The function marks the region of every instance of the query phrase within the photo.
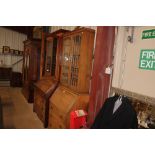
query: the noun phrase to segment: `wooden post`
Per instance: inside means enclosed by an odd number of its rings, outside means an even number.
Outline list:
[[[90,99],[88,117],[88,125],[91,126],[97,114],[103,105],[105,100],[108,96],[110,84],[110,75],[106,74],[105,73],[106,66],[107,67],[112,65],[113,55],[113,51],[115,32],[115,27],[109,26],[103,26],[101,27],[97,27],[96,45],[95,48],[95,55],[93,67],[92,78],[91,82]]]

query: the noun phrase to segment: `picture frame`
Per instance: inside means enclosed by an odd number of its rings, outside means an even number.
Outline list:
[[[10,52],[10,47],[8,46],[3,46],[3,53],[5,54],[9,54]]]

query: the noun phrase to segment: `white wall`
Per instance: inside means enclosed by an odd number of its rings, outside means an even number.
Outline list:
[[[23,41],[27,39],[27,36],[21,33],[16,32],[2,27],[0,27],[0,54],[2,51],[3,46],[8,46],[11,48],[9,49],[14,49],[18,50],[23,51],[24,49]],[[21,57],[17,56],[5,55],[5,56],[1,54],[0,56],[0,60],[4,60],[3,61],[5,65],[10,65],[14,63],[23,57],[19,56]],[[14,65],[13,70],[18,72],[22,72],[22,61],[16,65]]]
[[[127,28],[128,27],[118,27],[118,31],[115,44],[116,44],[115,50],[114,52],[115,56],[114,61],[114,70],[112,83],[112,87],[120,88],[124,90],[126,90],[151,97],[155,97],[155,70],[147,70],[139,69],[140,50],[143,49],[155,49],[155,38],[153,39],[142,39],[142,34],[143,30],[155,29],[155,27],[146,27],[142,26],[144,27],[134,27],[134,38],[133,43],[128,42],[127,38],[131,33],[131,27]]]

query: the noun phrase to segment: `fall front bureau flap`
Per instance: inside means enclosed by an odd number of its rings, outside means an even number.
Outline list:
[[[74,110],[82,109],[87,110],[88,106],[89,99],[89,95],[87,94],[78,94],[71,91],[62,86],[59,86],[52,96],[50,97],[50,101],[49,118],[49,121],[52,125],[52,121],[51,123],[50,120],[53,120],[50,117],[52,117],[53,114],[60,118],[64,124],[68,127],[69,124],[70,112]]]

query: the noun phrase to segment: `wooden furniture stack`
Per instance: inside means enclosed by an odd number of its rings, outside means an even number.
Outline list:
[[[69,128],[70,114],[71,111],[81,109],[87,110],[88,106],[89,98],[89,85],[91,77],[92,60],[93,54],[94,39],[95,31],[91,29],[85,28],[81,28],[67,33],[63,36],[63,47],[61,75],[60,80],[60,84],[59,86],[50,98],[49,109],[49,119],[48,128]]]
[[[34,109],[33,107],[34,112],[36,112],[39,118],[43,123],[45,128],[48,126],[49,106],[49,98],[53,93],[57,87],[60,80],[60,72],[61,66],[60,66],[62,50],[62,37],[64,33],[69,32],[66,30],[61,29],[53,33],[46,35],[48,34],[43,34],[42,37],[42,58],[41,63],[42,61],[41,70],[41,74],[42,78],[36,83],[35,84],[34,103]]]
[[[32,103],[34,100],[34,82],[36,82],[40,77],[40,56],[41,44],[41,40],[39,39],[30,39],[32,40],[28,40],[24,41],[24,47],[23,64],[23,88],[22,90],[23,94],[27,100],[28,102]]]

